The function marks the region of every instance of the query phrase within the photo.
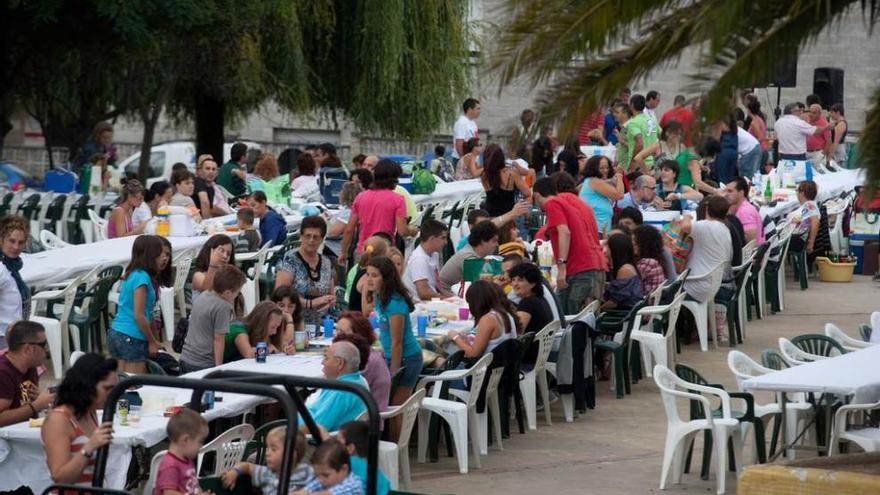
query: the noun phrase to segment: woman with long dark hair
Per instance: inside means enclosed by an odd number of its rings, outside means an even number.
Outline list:
[[[119,360],[122,371],[133,373],[147,373],[146,360],[157,353],[159,346],[152,324],[153,310],[159,294],[159,277],[168,267],[170,252],[159,236],[144,235],[138,237],[133,244],[131,259],[122,277],[116,316],[111,324],[108,334],[108,346],[110,354]]]
[[[453,330],[448,331],[448,336],[451,342],[464,351],[465,357],[470,359],[478,358],[491,351],[498,345],[507,340],[516,338],[519,331],[519,321],[516,316],[516,310],[497,285],[487,281],[479,280],[472,283],[467,292],[465,298],[471,314],[476,322],[474,334],[467,334]]]
[[[615,234],[610,236],[605,247],[609,265],[611,269],[611,281],[607,282],[602,309],[630,309],[642,299],[641,281],[635,265],[635,256],[632,242],[629,236],[625,234]]]
[[[650,294],[667,280],[664,271],[664,245],[662,235],[658,229],[652,225],[645,224],[635,227],[632,236],[632,240],[636,262],[636,267],[640,276],[642,293],[644,295]]]
[[[489,144],[484,151],[483,169],[481,180],[486,196],[485,208],[491,217],[499,217],[512,210],[516,201],[516,191],[527,197],[531,195],[531,190],[526,184],[522,174],[518,172],[519,168],[507,168],[503,150],[497,144]]]
[[[46,456],[46,462],[53,482],[91,486],[97,450],[110,443],[112,436],[112,423],[99,424],[96,410],[104,407],[107,395],[118,384],[117,361],[94,353],[89,353],[80,357],[66,373],[57,391],[55,407],[49,411],[41,429],[41,436]]]
[[[472,138],[463,143],[463,148],[464,154],[456,165],[455,180],[467,180],[476,178],[481,175],[483,170],[480,166],[477,161],[482,150],[482,146],[478,138]]]
[[[304,309],[301,303],[301,299],[296,289],[291,286],[276,287],[271,296],[271,301],[277,304],[284,314],[285,320],[285,328],[284,333],[292,335],[292,331],[304,331]]]
[[[591,207],[595,215],[598,231],[605,234],[610,230],[613,213],[613,202],[623,198],[625,193],[623,177],[621,170],[615,171],[609,158],[601,155],[596,155],[589,158],[586,163],[583,174],[585,178],[582,184],[579,197]]]
[[[416,383],[423,364],[421,349],[413,333],[410,314],[414,309],[413,300],[404,285],[392,260],[386,257],[376,257],[371,259],[366,268],[366,273],[369,289],[373,293],[375,312],[379,321],[379,335],[386,362],[392,375],[402,367],[406,369],[399,381],[399,385],[391,404],[402,404],[409,396]]]
[[[519,299],[516,310],[516,314],[522,327],[524,333],[537,332],[554,320],[552,310],[544,296],[543,276],[540,270],[535,264],[526,262],[513,267],[508,274],[510,278],[513,291]]]
[[[228,264],[235,264],[235,246],[231,238],[224,234],[216,234],[205,242],[193,263],[194,271],[192,279],[192,300],[194,301],[200,293],[211,289],[213,282],[214,275],[221,266]]]
[[[240,322],[234,322],[230,325],[229,332],[225,335],[223,363],[254,357],[256,344],[263,341],[267,344],[270,353],[285,353],[291,355],[295,353],[292,328],[283,326],[285,319],[284,313],[274,302],[264,301],[257,304],[251,312]]]

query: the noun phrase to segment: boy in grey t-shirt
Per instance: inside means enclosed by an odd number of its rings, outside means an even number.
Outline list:
[[[212,290],[203,293],[194,301],[188,330],[180,357],[181,372],[187,373],[213,367],[223,363],[225,333],[228,333],[233,314],[233,303],[245,282],[245,276],[236,266],[227,264],[218,268],[213,279]]]

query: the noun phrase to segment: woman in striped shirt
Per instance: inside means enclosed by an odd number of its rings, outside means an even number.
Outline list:
[[[93,353],[82,355],[67,372],[58,389],[55,408],[49,411],[41,431],[48,466],[52,480],[56,483],[91,485],[95,462],[96,451],[110,442],[112,438],[112,423],[99,424],[96,410],[103,407],[108,394],[118,382],[116,360]]]

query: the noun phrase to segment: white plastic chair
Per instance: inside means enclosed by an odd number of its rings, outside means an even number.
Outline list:
[[[477,412],[477,416],[479,427],[479,446],[481,455],[488,455],[488,420],[490,413],[493,420],[493,426],[495,445],[498,450],[503,450],[501,430],[500,411],[500,403],[498,394],[498,390],[504,371],[504,367],[495,367],[489,374],[485,390],[485,406],[483,412]],[[470,398],[471,390],[463,390],[449,388],[449,394],[457,398],[463,402],[467,402]]]
[[[834,455],[839,453],[839,442],[844,441],[853,442],[866,452],[875,452],[880,451],[880,428],[874,427],[868,427],[853,429],[848,429],[848,419],[851,414],[856,413],[865,413],[872,410],[880,409],[880,402],[876,402],[872,404],[853,404],[841,406],[837,411],[834,418],[829,453],[829,455]]]
[[[47,250],[52,250],[70,246],[70,243],[65,242],[53,233],[45,229],[40,231],[39,240],[43,247]]]
[[[93,225],[93,229],[96,241],[102,241],[108,239],[108,233],[107,228],[109,221],[98,216],[98,214],[92,209],[88,209],[87,212],[90,219]]]
[[[680,484],[684,465],[685,451],[697,433],[704,430],[710,430],[714,441],[717,493],[722,495],[725,491],[728,439],[733,441],[733,450],[737,473],[742,469],[742,440],[739,432],[741,423],[732,416],[729,394],[723,390],[687,382],[676,376],[670,369],[658,364],[654,368],[653,375],[655,382],[660,390],[664,408],[667,416],[667,432],[661,474],[660,489],[664,491],[671,471],[673,483]],[[705,419],[685,420],[680,416],[676,398],[699,401],[708,415]],[[711,403],[705,395],[711,395],[720,399],[722,416],[713,418]]]
[[[420,389],[411,395],[402,405],[390,407],[388,411],[381,413],[382,421],[402,415],[402,423],[397,443],[385,441],[379,441],[379,467],[389,480],[392,489],[397,489],[400,484],[405,489],[409,488],[411,480],[409,457],[409,443],[421,403],[426,393],[425,389]]]
[[[549,388],[545,366],[553,345],[556,333],[561,327],[559,320],[554,320],[546,325],[543,329],[536,334],[534,341],[538,343],[538,351],[536,361],[533,369],[523,372],[523,376],[519,383],[524,402],[529,430],[536,430],[537,402],[537,387],[540,391],[544,406],[545,418],[547,425],[552,425],[551,411],[549,405]]]
[[[805,352],[796,346],[788,339],[781,337],[778,340],[780,351],[783,358],[790,366],[796,366],[817,360],[826,359],[826,357]]]
[[[185,298],[184,289],[193,259],[188,256],[184,257],[177,257],[173,262],[173,266],[175,270],[175,275],[173,283],[171,287],[160,287],[159,302],[163,317],[165,330],[166,342],[172,342],[174,335],[174,331],[176,322],[174,308],[176,299],[181,316],[186,314]]]
[[[63,373],[65,360],[70,367],[70,348],[69,343],[72,336],[75,348],[80,351],[79,336],[78,332],[70,333],[69,328],[69,318],[74,304],[77,288],[101,268],[97,267],[90,271],[84,273],[73,279],[61,290],[46,290],[33,295],[31,299],[31,308],[29,320],[39,323],[45,328],[48,344],[53,366],[53,373],[56,379],[61,380]],[[60,299],[64,301],[58,315],[48,314],[44,316],[39,316],[40,304],[46,302],[51,299]]]
[[[244,300],[246,313],[250,313],[260,299],[260,286],[259,284],[262,272],[272,243],[268,241],[257,253],[252,275],[245,274],[246,281],[241,290]]]
[[[782,246],[778,269],[777,272],[777,291],[780,311],[784,310],[784,301],[786,289],[785,262],[790,245],[790,240],[795,227],[788,225],[782,231],[778,237],[778,243]]]
[[[754,254],[757,248],[757,243],[755,238],[747,243],[742,247],[742,255],[743,259],[747,258]]]
[[[876,311],[871,313],[870,319],[870,323],[872,330],[870,342],[875,343],[880,343],[880,311]]]
[[[686,294],[681,292],[670,304],[662,306],[647,306],[638,311],[637,315],[633,320],[634,329],[631,333],[631,339],[639,342],[642,346],[642,359],[646,375],[650,377],[653,369],[652,362],[663,365],[668,368],[674,367],[676,324],[681,307]],[[653,324],[655,320],[662,320],[664,315],[668,316],[664,335],[653,331]],[[649,317],[643,325],[641,321],[644,316]]]
[[[724,268],[724,264],[718,264],[715,268],[702,275],[688,278],[688,282],[708,280],[710,284],[710,288],[706,300],[702,302],[690,300],[683,301],[682,306],[691,312],[696,323],[700,342],[701,351],[708,351],[708,333],[711,333],[711,338],[717,349],[717,343],[716,324],[714,314],[714,298],[723,280]]]
[[[71,209],[79,197],[79,194],[75,192],[71,192],[67,196],[64,203],[60,220],[56,222],[56,232],[60,238],[66,241],[70,241],[70,234],[67,230],[67,224],[70,214]]]
[[[737,307],[743,340],[746,338],[747,316],[747,309],[748,303],[747,292],[751,279],[751,272],[755,254],[753,251],[749,256],[743,255],[743,263],[738,267],[733,268],[732,271],[734,277],[739,274],[739,270],[745,269],[749,271],[745,278],[742,285],[739,290]]]
[[[162,450],[154,455],[151,460],[150,467],[149,476],[146,482],[142,493],[145,495],[152,495],[158,475],[158,469],[162,459],[168,452],[167,450]]]
[[[493,357],[492,353],[487,353],[470,368],[465,370],[448,370],[439,375],[425,377],[419,383],[418,390],[424,389],[429,385],[433,385],[432,394],[422,400],[418,417],[419,431],[418,462],[425,463],[428,439],[428,427],[431,414],[436,414],[449,425],[454,440],[460,473],[465,475],[468,471],[468,454],[467,443],[470,436],[473,452],[473,463],[475,468],[480,468],[479,425],[476,410],[478,394],[471,394],[465,403],[440,398],[441,382],[462,380],[471,377],[471,388],[479,391],[487,373],[487,369]]]
[[[792,445],[795,441],[801,428],[809,424],[814,414],[814,410],[811,404],[807,402],[803,394],[788,394],[788,401],[786,405],[785,432],[785,445]],[[748,379],[777,371],[765,367],[753,360],[741,351],[733,350],[728,353],[728,365],[737,380],[739,391],[744,393],[743,384]],[[779,394],[774,402],[763,404],[757,403],[757,395],[754,405],[754,412],[755,416],[762,419],[766,428],[769,424],[769,419],[764,421],[764,417],[781,414],[782,408],[780,403],[781,398]],[[787,455],[789,459],[793,459],[793,449],[787,449]],[[747,422],[742,424],[745,430],[751,427],[751,423]],[[806,435],[802,435],[800,441],[804,443]],[[765,437],[765,442],[773,439]],[[743,431],[744,436],[748,431]],[[768,452],[768,456],[773,453]]]
[[[835,340],[847,351],[854,351],[869,347],[876,344],[856,339],[849,336],[837,326],[831,323],[827,323],[825,327],[825,335]]]
[[[209,477],[218,476],[234,468],[241,460],[246,447],[249,441],[253,438],[255,430],[253,426],[249,424],[241,424],[233,427],[219,435],[213,440],[201,448],[198,454],[196,472],[200,473],[202,462],[206,454],[214,452],[216,457],[213,471],[204,474],[205,477]]]

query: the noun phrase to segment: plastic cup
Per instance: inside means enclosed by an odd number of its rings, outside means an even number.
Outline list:
[[[335,322],[330,318],[325,318],[323,321],[323,336],[328,339],[332,338],[334,333],[335,326]]]
[[[459,320],[468,320],[470,316],[469,308],[467,307],[459,307],[458,312]]]
[[[369,321],[374,330],[379,328],[379,320],[377,316],[373,315],[369,317]]]
[[[306,338],[306,331],[294,331],[294,341],[295,349],[299,351],[305,350]]]
[[[128,422],[133,425],[139,424],[141,418],[142,410],[142,406],[131,405],[129,409],[128,416]]]
[[[421,314],[417,316],[417,331],[419,337],[425,337],[428,324],[428,316]]]

